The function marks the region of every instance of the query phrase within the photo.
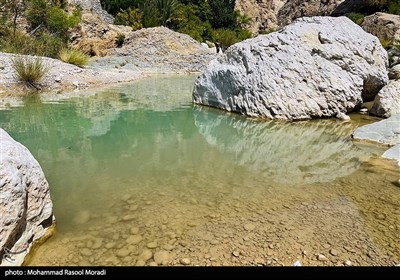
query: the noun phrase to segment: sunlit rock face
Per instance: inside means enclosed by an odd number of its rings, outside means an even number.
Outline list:
[[[251,116],[275,119],[300,120],[315,118],[331,117],[350,112],[359,107],[366,101],[372,101],[377,93],[388,81],[387,69],[388,61],[387,54],[377,38],[365,31],[346,17],[313,17],[299,19],[279,32],[259,36],[231,46],[224,55],[210,62],[207,68],[196,80],[192,98],[195,103],[206,105]]]

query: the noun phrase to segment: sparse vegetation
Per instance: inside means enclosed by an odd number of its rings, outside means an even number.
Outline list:
[[[19,80],[24,82],[28,85],[37,88],[37,84],[48,71],[50,69],[41,57],[36,57],[17,55],[12,60],[12,65]]]
[[[353,13],[347,13],[345,16],[352,20],[354,22],[359,25],[361,25],[363,21],[365,16],[364,14],[352,12]]]
[[[118,35],[117,33],[116,40],[116,46],[118,47],[122,47],[123,43],[124,45],[125,39],[125,35],[121,33],[119,33]]]
[[[15,53],[46,56],[56,58],[62,47],[68,44],[69,40],[69,30],[80,22],[80,13],[79,9],[75,9],[70,15],[63,9],[64,1],[56,0],[0,0],[0,51]],[[18,29],[17,25],[23,13],[27,19],[28,26],[23,27],[27,30]]]
[[[81,51],[77,49],[69,48],[62,48],[59,54],[60,61],[61,60],[65,62],[81,67],[83,67],[88,64],[90,58],[88,55]]]
[[[144,27],[165,26],[179,32],[184,33],[201,42],[210,41],[221,41],[222,47],[228,47],[233,42],[237,42],[250,37],[251,33],[244,28],[250,19],[234,9],[236,0],[150,0],[146,1],[142,0],[101,0],[102,5],[107,11],[116,16],[115,23],[127,25],[137,29]]]

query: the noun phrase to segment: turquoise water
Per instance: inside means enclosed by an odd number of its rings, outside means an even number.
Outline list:
[[[194,76],[176,76],[151,78],[136,83],[107,89],[89,90],[82,96],[73,93],[26,98],[17,106],[6,105],[0,112],[0,125],[14,138],[29,148],[42,167],[50,184],[55,216],[57,220],[57,233],[32,256],[31,265],[153,265],[157,264],[179,265],[183,257],[190,259],[192,265],[290,265],[299,259],[305,264],[320,265],[339,265],[350,259],[354,265],[391,265],[399,262],[400,190],[395,183],[399,178],[397,169],[379,159],[385,148],[351,142],[350,133],[358,126],[374,120],[368,117],[353,114],[351,123],[334,120],[320,120],[292,123],[253,119],[191,104],[191,94]],[[161,261],[152,255],[160,251],[167,251],[167,260]],[[318,261],[318,254],[325,254],[327,261]],[[341,253],[330,255],[332,247]]]

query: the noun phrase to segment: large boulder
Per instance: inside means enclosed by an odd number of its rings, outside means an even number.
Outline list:
[[[11,138],[4,130],[0,129],[0,239],[0,255],[1,265],[19,265],[23,263],[25,257],[29,252],[33,244],[37,242],[45,236],[47,231],[55,222],[52,209],[52,202],[50,198],[49,186],[39,164],[32,155],[27,148],[22,145]]]
[[[83,14],[90,13],[91,13],[97,16],[103,21],[109,24],[113,24],[114,18],[104,10],[102,8],[100,0],[67,0],[67,1],[70,5],[77,6],[82,10]]]
[[[382,88],[376,96],[374,102],[373,106],[370,112],[375,115],[383,117],[389,117],[396,114],[400,113],[400,80],[391,80],[386,86]]]
[[[388,82],[387,63],[387,54],[377,38],[365,31],[346,17],[313,17],[299,19],[279,32],[256,37],[231,46],[224,55],[210,62],[207,68],[196,80],[192,98],[195,103],[211,106],[251,116],[295,120],[335,116],[349,112],[361,106],[362,102],[373,100],[378,91]]]
[[[393,42],[395,44],[400,44],[400,16],[398,15],[391,14],[380,12],[378,12],[364,18],[362,25],[363,29],[372,34],[376,36],[382,40],[389,42]]]

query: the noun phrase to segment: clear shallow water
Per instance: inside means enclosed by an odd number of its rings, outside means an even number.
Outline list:
[[[194,78],[189,76],[151,78],[134,84],[104,90],[88,91],[87,96],[65,98],[65,95],[48,95],[24,100],[20,107],[10,107],[0,111],[0,125],[17,140],[27,146],[42,166],[50,185],[57,223],[57,233],[33,254],[30,265],[126,265],[162,263],[172,265],[180,264],[182,258],[189,258],[191,265],[292,265],[296,260],[313,265],[340,265],[348,259],[355,265],[392,265],[400,262],[400,247],[398,239],[400,228],[400,189],[396,184],[399,178],[399,170],[379,158],[385,149],[377,146],[351,142],[350,134],[357,126],[373,121],[369,117],[353,115],[350,123],[337,120],[318,120],[294,123],[250,119],[245,117],[191,104],[191,92]],[[163,261],[153,255],[165,250]],[[323,254],[327,260],[318,260],[318,254]]]

